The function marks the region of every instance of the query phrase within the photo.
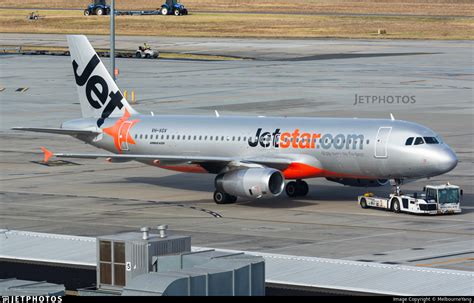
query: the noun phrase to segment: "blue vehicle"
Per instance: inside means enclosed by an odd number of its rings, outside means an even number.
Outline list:
[[[97,16],[105,15],[109,15],[111,10],[109,5],[106,4],[106,0],[94,0],[94,3],[90,4],[84,11],[84,15],[86,16],[93,15],[99,15]]]
[[[176,1],[178,0],[166,0],[166,3],[163,4],[160,11],[162,15],[173,15],[177,16],[182,15],[186,15],[188,14],[188,10],[180,3]]]

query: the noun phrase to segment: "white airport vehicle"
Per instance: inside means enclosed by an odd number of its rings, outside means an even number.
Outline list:
[[[139,46],[137,50],[136,49],[135,57],[138,58],[158,58],[159,54],[159,52],[153,50],[145,44],[144,46]]]
[[[428,185],[423,188],[423,193],[405,194],[390,194],[389,198],[377,197],[370,193],[368,193],[358,197],[358,203],[363,208],[372,208],[370,207],[385,209],[393,211],[397,213],[402,212],[417,214],[427,214],[431,215],[438,214],[452,214],[461,212],[460,204],[463,193],[462,189],[458,186],[447,183],[442,185]]]

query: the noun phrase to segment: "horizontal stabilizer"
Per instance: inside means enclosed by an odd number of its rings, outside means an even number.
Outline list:
[[[19,127],[12,128],[12,130],[28,131],[35,132],[47,133],[58,134],[75,136],[82,135],[86,135],[95,136],[99,134],[100,134],[100,132],[88,130],[62,129],[64,128],[35,128]]]

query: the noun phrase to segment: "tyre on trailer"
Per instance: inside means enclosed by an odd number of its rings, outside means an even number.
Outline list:
[[[396,213],[400,213],[401,209],[400,208],[400,204],[398,199],[396,198],[395,198],[391,200],[391,209]]]
[[[90,14],[90,13],[89,9],[85,9],[84,12],[84,16],[89,16]]]
[[[363,198],[360,200],[360,204],[361,208],[365,209],[369,208],[367,204],[367,202],[365,198]]]
[[[174,15],[177,16],[181,15],[181,13],[179,9],[177,9],[174,11]]]

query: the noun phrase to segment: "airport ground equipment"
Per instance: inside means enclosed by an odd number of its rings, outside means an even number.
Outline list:
[[[34,21],[39,20],[40,17],[38,11],[35,11],[31,12],[28,16],[28,20],[32,20]]]
[[[173,15],[177,16],[182,15],[186,15],[188,14],[188,10],[184,7],[184,5],[180,3],[176,0],[166,0],[166,2],[161,6],[161,10],[160,10],[162,15]]]
[[[389,198],[377,197],[370,193],[367,193],[358,197],[358,202],[361,207],[365,209],[370,207],[385,209],[396,212],[396,213],[403,212],[415,214],[427,214],[431,215],[440,214],[452,214],[461,212],[460,204],[463,193],[462,189],[458,186],[447,183],[442,185],[428,185],[423,188],[423,192],[421,194],[417,193],[411,194],[396,193],[390,194]]]
[[[106,0],[94,0],[94,3],[92,3],[84,10],[84,14],[85,16],[94,15],[99,15],[97,16],[105,15],[109,15],[111,10],[110,6],[106,4]]]
[[[183,15],[187,15],[188,11],[182,3],[177,2],[177,0],[167,0],[161,7],[154,10],[117,10],[116,13],[118,15],[131,15],[135,16],[146,15],[173,15],[178,16]]]
[[[143,46],[139,46],[136,51],[135,56],[137,58],[158,58],[159,54],[159,52],[151,49],[151,48],[145,45]]]

